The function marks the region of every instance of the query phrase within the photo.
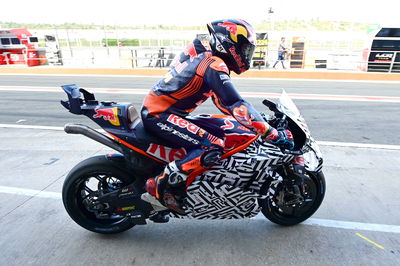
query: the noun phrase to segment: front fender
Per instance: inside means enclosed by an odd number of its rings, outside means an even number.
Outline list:
[[[308,145],[310,149],[306,152],[303,155],[305,162],[305,167],[307,171],[312,172],[319,172],[322,168],[323,163],[323,159],[322,154],[317,143],[314,141],[310,141],[312,142]]]

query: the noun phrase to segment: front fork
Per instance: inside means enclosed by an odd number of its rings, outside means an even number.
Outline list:
[[[287,165],[284,166],[282,170],[283,177],[284,193],[281,197],[281,202],[285,204],[286,206],[290,206],[303,203],[307,197],[307,186],[305,180],[310,177],[306,176],[306,171],[304,163],[304,159],[302,156],[298,156]]]

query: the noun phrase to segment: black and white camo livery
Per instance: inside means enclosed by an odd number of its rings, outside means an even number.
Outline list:
[[[250,145],[244,150],[224,160],[218,165],[214,166],[209,170],[200,175],[187,189],[187,196],[185,200],[185,215],[181,215],[175,214],[174,216],[180,218],[211,219],[230,219],[249,218],[259,214],[260,208],[256,198],[266,198],[268,195],[261,195],[260,189],[268,178],[276,179],[277,174],[273,171],[274,166],[291,161],[294,157],[293,155],[283,154],[276,146],[266,143],[259,138]]]

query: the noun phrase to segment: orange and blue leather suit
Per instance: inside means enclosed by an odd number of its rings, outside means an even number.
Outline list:
[[[211,96],[216,106],[224,113],[232,116],[241,124],[261,135],[265,135],[270,127],[255,109],[241,97],[231,81],[228,68],[222,59],[212,55],[211,51],[206,50],[199,40],[195,39],[193,43],[188,46],[177,61],[173,63],[171,70],[152,88],[149,94],[145,97],[141,114],[145,128],[167,142],[173,143],[190,150],[186,157],[175,162],[179,169],[186,174],[203,164],[201,158],[205,152],[216,149],[222,150],[224,146],[224,140],[208,132],[204,129],[185,118],[198,106]]]

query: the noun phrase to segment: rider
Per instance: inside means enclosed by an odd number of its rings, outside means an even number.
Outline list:
[[[211,50],[207,50],[197,38],[180,55],[180,59],[173,63],[171,69],[151,90],[144,100],[141,115],[145,128],[167,142],[174,143],[191,151],[182,159],[169,163],[162,174],[155,178],[149,178],[146,183],[148,201],[159,203],[150,196],[156,197],[158,201],[168,208],[178,212],[182,212],[180,198],[176,188],[184,183],[191,172],[198,167],[208,167],[216,163],[221,157],[224,145],[224,140],[211,134],[202,128],[185,119],[195,108],[211,96],[216,106],[224,113],[233,116],[238,122],[260,135],[268,141],[283,148],[290,149],[294,147],[293,139],[284,131],[278,131],[269,125],[253,107],[241,97],[231,81],[230,71],[240,74],[249,69],[255,46],[255,34],[252,26],[243,20],[228,19],[215,21],[208,24]]]

